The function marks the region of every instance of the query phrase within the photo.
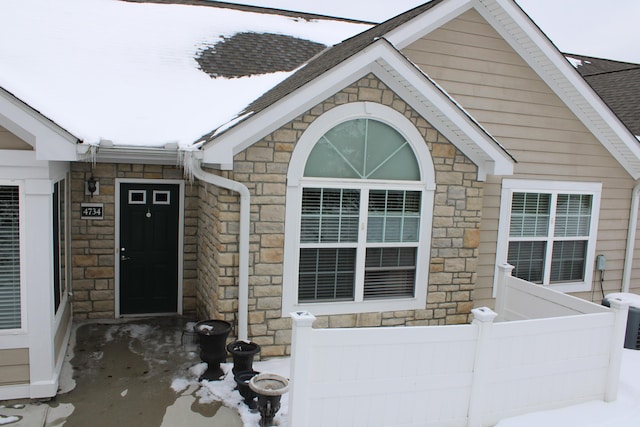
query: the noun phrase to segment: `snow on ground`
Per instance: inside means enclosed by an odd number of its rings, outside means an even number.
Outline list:
[[[503,420],[495,427],[564,427],[569,426],[592,427],[638,427],[640,418],[640,351],[624,349],[623,354],[620,385],[617,400],[613,402],[594,401],[555,410],[536,412]],[[227,376],[221,381],[203,381],[197,395],[202,403],[221,401],[228,407],[237,408],[245,427],[259,427],[260,414],[251,413],[243,402],[238,392],[234,390],[236,385],[231,372],[232,363],[220,364]],[[256,371],[273,373],[289,378],[290,374],[290,358],[279,358],[254,362],[253,367]],[[191,368],[192,379],[176,378],[171,386],[176,392],[180,392],[197,381],[196,378],[206,370],[206,364],[201,363]],[[286,416],[288,412],[288,394],[282,395],[281,408],[275,418],[281,427],[287,427]]]
[[[198,53],[226,38],[242,32],[262,32],[288,35],[328,45],[332,45],[364,30],[370,26],[336,21],[298,19],[202,6],[167,4],[134,3],[112,0],[1,0],[0,14],[3,18],[0,28],[0,86],[7,90],[85,142],[95,144],[102,139],[112,141],[116,145],[159,146],[174,142],[184,146],[231,120],[252,101],[292,73],[282,72],[237,78],[211,78],[200,69],[195,59]]]
[[[611,402],[594,401],[559,409],[534,413],[503,420],[495,427],[564,427],[569,426],[592,427],[637,427],[640,423],[640,351],[625,349],[623,355],[620,384],[617,401]]]
[[[210,403],[214,401],[221,401],[226,407],[237,409],[243,423],[245,427],[259,427],[260,413],[250,411],[248,407],[243,403],[242,398],[236,389],[236,384],[232,372],[233,363],[223,363],[220,365],[225,374],[224,380],[218,381],[201,381],[202,388],[195,393],[201,403]],[[257,361],[253,363],[253,369],[259,372],[265,372],[277,374],[289,379],[290,373],[290,358],[278,358],[265,361]],[[206,363],[200,363],[193,366],[189,371],[190,378],[175,378],[170,387],[178,394],[191,385],[197,382],[197,378],[207,369]],[[274,419],[280,427],[287,427],[286,416],[288,412],[288,392],[281,397],[281,407]]]

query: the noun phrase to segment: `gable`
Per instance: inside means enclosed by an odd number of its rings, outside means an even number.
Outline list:
[[[33,147],[9,131],[5,127],[0,126],[0,150],[32,150]]]
[[[18,147],[22,150],[28,149],[25,145],[32,147],[36,155],[36,160],[70,161],[77,160],[77,147],[78,139],[52,121],[5,90],[0,87],[0,129],[6,129],[11,136],[5,136],[6,140],[0,143],[13,150],[9,145]]]
[[[492,25],[475,9],[470,9],[410,44],[402,51],[406,55],[450,94],[518,159],[515,172],[534,175],[582,177],[624,175],[623,169],[585,124]],[[622,163],[630,174],[638,174],[633,165]]]
[[[367,47],[343,60],[331,68],[257,113],[226,130],[203,146],[203,162],[226,169],[232,167],[233,156],[255,143],[264,136],[278,129],[300,114],[361,78],[371,73],[393,90],[427,120],[473,162],[478,166],[479,177],[483,180],[487,174],[510,175],[513,170],[513,157],[437,85],[409,62],[385,40],[373,40]]]

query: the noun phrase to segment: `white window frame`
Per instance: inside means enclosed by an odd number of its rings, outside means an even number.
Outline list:
[[[26,274],[26,255],[25,229],[26,225],[25,210],[26,195],[23,183],[22,181],[0,180],[0,185],[5,186],[11,186],[18,187],[19,205],[18,210],[19,222],[19,241],[20,263],[20,283],[21,325],[19,328],[7,329],[0,329],[0,336],[7,335],[12,336],[18,334],[24,334],[27,330],[27,297]]]
[[[428,149],[421,134],[407,118],[391,108],[378,104],[367,102],[356,102],[335,107],[315,120],[300,138],[292,155],[287,180],[283,284],[282,313],[283,317],[289,317],[290,313],[304,310],[319,315],[347,314],[422,309],[426,306],[431,237],[433,204],[435,187],[435,173],[432,160]],[[415,291],[413,298],[400,298],[381,300],[363,300],[364,276],[356,276],[355,291],[355,301],[339,301],[304,303],[298,303],[298,276],[300,241],[300,230],[302,203],[302,191],[303,187],[326,188],[403,190],[412,191],[422,191],[421,206],[421,221],[416,258]],[[420,181],[349,180],[343,179],[304,178],[304,170],[308,157],[316,143],[326,132],[340,124],[355,119],[373,119],[386,124],[402,134],[412,147],[420,168]],[[360,215],[365,219],[359,226],[361,233],[366,229],[366,215]],[[366,242],[361,241],[358,245],[366,246]]]
[[[495,298],[498,273],[497,266],[507,262],[511,216],[512,199],[513,193],[522,192],[552,194],[554,202],[559,194],[580,194],[592,196],[592,210],[585,262],[584,280],[580,282],[556,283],[552,284],[546,283],[541,284],[562,292],[575,292],[588,291],[592,288],[593,271],[596,249],[598,225],[601,199],[602,183],[586,182],[553,181],[533,180],[503,179],[502,186],[500,212],[498,227],[498,235],[496,253],[496,266],[494,274],[493,294]],[[548,277],[551,258],[551,254],[549,250],[545,263],[546,278]],[[555,216],[551,217],[549,227],[553,229]],[[555,201],[552,209],[555,213]]]

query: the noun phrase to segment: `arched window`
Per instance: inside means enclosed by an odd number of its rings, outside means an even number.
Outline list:
[[[287,197],[287,224],[285,274],[296,286],[285,284],[283,310],[293,310],[313,305],[312,311],[317,314],[325,314],[406,309],[424,307],[426,296],[426,279],[429,257],[428,238],[430,234],[433,187],[433,167],[424,142],[415,128],[406,118],[383,106],[377,106],[383,116],[346,117],[329,127],[330,120],[325,119],[328,130],[321,129],[322,122],[307,131],[307,143],[302,138],[294,153]],[[395,126],[391,120],[400,121],[403,126]],[[425,180],[425,175],[431,182],[428,186]]]

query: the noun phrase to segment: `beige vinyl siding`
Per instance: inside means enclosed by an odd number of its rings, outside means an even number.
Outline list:
[[[511,47],[473,8],[407,47],[402,52],[434,79],[507,148],[517,161],[513,178],[521,179],[602,182],[603,186],[596,254],[604,254],[608,260],[604,284],[605,290],[620,290],[633,180],[562,101]],[[483,214],[477,287],[474,296],[476,306],[494,305],[491,299],[495,259],[501,188],[501,178],[489,177],[484,187]],[[599,281],[600,276],[597,272],[594,276],[594,292],[580,293],[581,297],[599,302],[601,298]],[[634,271],[632,282],[640,282],[640,264]]]
[[[0,386],[7,385],[24,384],[29,382],[29,351],[25,348],[19,349],[10,349],[0,350]]]
[[[5,128],[0,125],[0,149],[23,150],[31,150],[34,148],[28,144],[21,139],[16,136]]]

